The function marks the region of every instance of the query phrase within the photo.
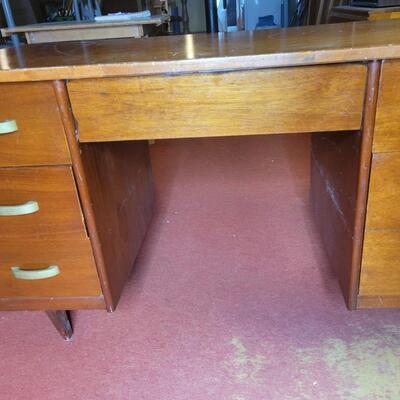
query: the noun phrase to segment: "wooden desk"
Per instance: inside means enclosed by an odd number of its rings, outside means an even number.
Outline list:
[[[53,310],[103,308],[114,310],[151,218],[153,203],[152,175],[148,152],[148,139],[312,132],[311,201],[324,245],[349,309],[400,306],[400,215],[397,205],[400,200],[400,184],[397,171],[400,167],[400,21],[379,21],[227,34],[160,37],[139,41],[123,39],[103,41],[38,45],[0,50],[0,119],[17,120],[18,130],[0,136],[0,211],[19,210],[22,215],[0,216],[0,308],[4,310]],[[64,312],[50,312],[50,316],[64,336],[71,335]],[[28,201],[35,201],[40,207],[34,211]]]
[[[46,43],[70,41],[93,40],[119,38],[140,38],[149,32],[148,26],[159,26],[169,19],[164,16],[153,16],[155,17],[127,21],[105,22],[85,21],[87,22],[67,22],[45,23],[20,26],[2,29],[1,34],[6,37],[18,33],[24,33],[28,44]]]
[[[343,5],[333,7],[330,13],[329,19],[329,23],[345,22],[354,21],[362,21],[369,20],[369,21],[400,18],[400,7],[366,7]]]

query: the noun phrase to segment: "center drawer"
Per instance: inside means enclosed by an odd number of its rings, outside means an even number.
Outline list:
[[[73,80],[67,84],[74,114],[79,124],[79,137],[81,142],[177,138],[192,137],[223,136],[354,130],[360,129],[366,80],[366,66],[361,64],[346,64],[283,68],[222,73],[214,73],[172,76],[155,76]]]
[[[70,167],[32,167],[30,168],[6,168],[0,169],[0,239],[12,239],[31,238],[42,239],[47,238],[51,239],[86,238],[87,236],[73,175]]]

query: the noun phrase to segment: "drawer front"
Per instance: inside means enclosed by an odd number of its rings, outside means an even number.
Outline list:
[[[373,147],[373,152],[381,152],[400,151],[400,112],[399,108],[400,100],[400,62],[392,61],[384,61],[382,69],[379,95],[378,100],[375,128]]]
[[[380,303],[384,305],[388,302],[383,298],[387,297],[391,299],[389,304],[400,304],[400,211],[399,207],[400,201],[400,181],[399,177],[400,165],[400,151],[390,153],[378,153],[373,155],[372,169],[371,174],[363,252],[359,294],[365,299],[360,303],[368,301],[368,297],[379,299],[373,303],[378,307]],[[393,301],[396,296],[396,302]]]
[[[0,167],[9,166],[24,166],[70,164],[71,163],[63,128],[61,121],[52,83],[48,82],[36,83],[6,83],[0,84]]]
[[[19,240],[0,239],[0,298],[15,298],[19,297],[34,298],[52,297],[56,298],[77,297],[93,297],[102,295],[90,244],[89,239],[47,240],[17,239]]]
[[[359,296],[396,297],[400,298],[400,231],[376,231],[368,230],[365,235],[360,284]]]
[[[360,129],[366,78],[366,67],[357,63],[337,66],[300,67],[211,74],[201,74],[178,76],[157,76],[69,81],[68,87],[74,113],[79,123],[79,137],[81,142],[192,137],[245,135],[283,133],[349,130]]]
[[[70,167],[31,167],[29,168],[16,168],[0,169],[0,239],[18,239],[26,237],[33,238],[83,238],[87,236],[73,176]]]
[[[379,153],[373,154],[367,212],[366,229],[382,229],[400,229],[400,152],[394,152],[392,153]]]

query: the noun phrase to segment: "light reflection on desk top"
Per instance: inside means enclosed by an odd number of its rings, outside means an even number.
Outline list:
[[[186,73],[275,67],[361,61],[377,59],[400,58],[400,20],[388,20],[372,22],[356,22],[283,29],[263,30],[251,32],[237,32],[225,34],[201,34],[157,37],[138,39],[118,39],[94,41],[22,45],[17,48],[0,49],[0,82],[63,79],[73,79],[93,77],[158,74],[167,73]]]

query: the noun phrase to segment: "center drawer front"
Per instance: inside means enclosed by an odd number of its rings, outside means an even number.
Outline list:
[[[68,87],[74,113],[79,123],[80,142],[218,136],[350,130],[360,129],[366,78],[366,66],[357,64],[342,65],[302,67],[223,73],[186,75],[182,76],[157,76],[69,81]]]
[[[7,133],[7,129],[3,129],[3,133],[0,133],[0,167],[70,164],[71,162],[57,103],[53,87],[51,82],[35,82],[31,83],[0,83],[0,128],[6,128],[6,120],[15,121],[18,130]]]
[[[41,298],[52,297],[57,298],[89,296],[97,297],[101,295],[100,285],[91,250],[89,239],[47,240],[18,239],[20,240],[0,239],[0,298],[12,298],[18,297],[31,298]],[[18,267],[24,270],[40,270],[52,265],[57,266],[59,273],[55,276],[33,280],[17,279],[12,272],[12,267]],[[3,307],[0,299],[0,309]]]
[[[0,169],[0,239],[20,239],[25,237],[34,238],[64,238],[86,238],[86,232],[71,167],[33,167],[31,168],[14,168]],[[36,213],[29,206],[28,202],[37,202],[39,209]],[[8,215],[11,206],[13,215]]]

